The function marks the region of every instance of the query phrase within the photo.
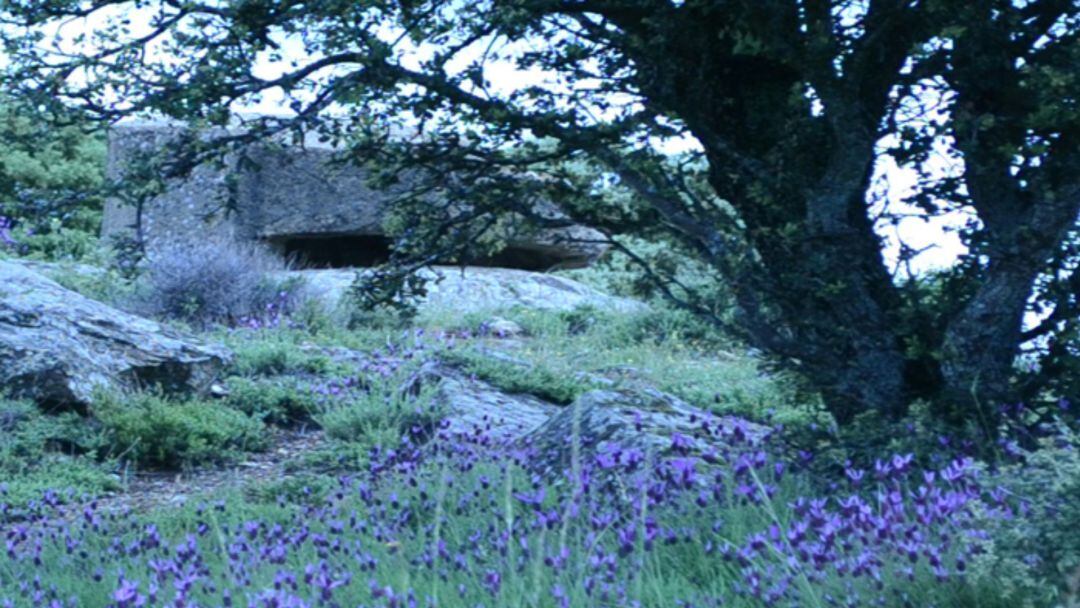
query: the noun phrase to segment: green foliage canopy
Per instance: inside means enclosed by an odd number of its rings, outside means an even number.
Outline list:
[[[5,144],[0,153],[0,213],[12,227],[7,247],[20,254],[53,259],[81,259],[92,252],[101,221],[102,189],[104,184],[105,152],[104,138],[97,134],[87,132],[86,127],[65,113],[63,126],[41,119],[33,109],[14,99],[0,100],[0,140]]]

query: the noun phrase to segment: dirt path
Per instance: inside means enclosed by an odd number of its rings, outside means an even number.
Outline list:
[[[245,458],[228,467],[201,468],[183,472],[137,472],[128,478],[123,488],[115,493],[97,499],[98,507],[110,511],[124,510],[145,511],[158,507],[170,505],[179,505],[197,497],[203,498],[253,483],[265,481],[280,481],[294,476],[286,470],[286,464],[296,460],[298,456],[322,446],[326,439],[320,430],[278,430],[273,434],[271,447],[264,452],[246,454]]]

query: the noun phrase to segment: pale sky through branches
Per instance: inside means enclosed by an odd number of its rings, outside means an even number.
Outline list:
[[[956,231],[971,219],[961,212],[952,212],[930,218],[924,211],[904,202],[918,186],[919,178],[916,169],[898,166],[891,157],[882,153],[877,161],[874,186],[871,190],[871,213],[878,217],[887,209],[892,220],[878,219],[877,229],[884,242],[884,253],[888,264],[899,276],[947,267],[966,251]],[[117,15],[118,11],[103,10],[90,17],[67,21],[44,40],[54,48],[72,54],[95,52],[93,36],[89,34]],[[489,84],[486,93],[502,96],[522,87],[537,85],[560,87],[557,77],[535,70],[527,72],[518,69],[511,61],[485,61],[484,74]],[[276,60],[264,53],[252,68],[253,75],[263,79],[273,79],[296,66],[318,58],[307,53],[302,41],[296,36],[274,38],[280,46]],[[290,115],[293,102],[307,102],[303,91],[287,97],[281,89],[272,89],[234,105],[233,111],[242,115]],[[955,174],[958,159],[950,158],[943,150],[929,161],[931,175]],[[652,142],[661,150],[676,153],[699,148],[696,141],[688,136],[678,139]],[[124,15],[130,19],[132,34],[139,35],[149,31],[150,13],[142,10]],[[480,57],[482,46],[477,45],[461,54],[451,67],[461,69]],[[417,60],[428,55],[431,49],[404,47]],[[147,56],[157,61],[171,60],[152,45]],[[916,253],[905,265],[900,262],[901,247]],[[399,38],[394,32],[385,32],[386,38]],[[343,108],[335,108],[336,112],[348,111]]]

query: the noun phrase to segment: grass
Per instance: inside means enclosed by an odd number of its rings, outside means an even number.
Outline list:
[[[184,595],[177,605],[223,605],[223,589],[240,605],[347,606],[405,606],[412,595],[416,601],[445,607],[638,606],[714,605],[713,598],[724,598],[724,606],[766,606],[770,603],[742,593],[748,571],[768,572],[786,566],[766,550],[742,560],[722,558],[718,547],[727,540],[737,545],[779,523],[785,530],[798,516],[790,506],[804,489],[794,476],[781,483],[767,504],[740,502],[731,493],[720,498],[716,508],[700,508],[680,499],[643,506],[634,495],[620,508],[598,483],[577,500],[593,506],[589,511],[546,526],[541,517],[546,511],[563,512],[572,489],[553,487],[538,504],[522,498],[537,486],[527,470],[513,463],[482,462],[461,471],[446,460],[376,485],[329,481],[323,476],[213,496],[214,501],[113,519],[98,514],[65,530],[80,551],[67,553],[63,542],[45,539],[36,561],[21,542],[14,547],[19,559],[0,561],[0,596],[19,598],[18,581],[38,576],[48,590],[41,597],[74,598],[81,607],[132,606],[114,602],[122,579],[133,583],[145,601],[156,587],[157,606]],[[880,605],[1003,608],[1015,605],[997,595],[990,581],[938,580],[926,566],[913,569],[910,580],[885,569],[879,591],[873,579],[827,575],[792,579],[794,606],[827,606],[831,596],[848,605]],[[624,540],[626,530],[652,525],[660,532],[650,541],[640,534]],[[602,519],[621,512],[631,520]],[[127,551],[112,551],[115,546],[132,547]]]
[[[582,392],[596,387],[595,376],[605,376],[617,382],[631,380],[649,384],[707,410],[788,425],[811,423],[824,415],[811,398],[798,393],[795,382],[782,374],[766,372],[761,361],[742,353],[738,345],[686,318],[682,313],[663,309],[639,315],[617,315],[591,310],[557,313],[523,310],[505,311],[503,316],[520,324],[533,337],[504,352],[530,365],[523,366],[496,359],[478,349],[466,347],[448,356],[485,380],[510,391],[530,393],[566,404]],[[452,316],[422,318],[429,326],[475,331],[485,318],[475,315],[455,320]],[[485,349],[501,344],[496,340],[479,345]]]
[[[97,495],[118,489],[118,478],[111,472],[113,465],[104,456],[108,446],[95,425],[89,425],[75,413],[48,415],[40,411],[32,404],[20,401],[0,400],[0,484],[5,490],[0,502],[8,504],[8,509],[17,512],[22,510],[29,502],[41,499],[47,490],[55,492],[60,501],[83,495]]]
[[[131,296],[132,288],[113,270],[102,269],[94,272],[93,267],[83,268],[64,262],[58,262],[49,266],[45,274],[63,287],[92,299],[104,302],[116,302],[123,301]]]
[[[116,488],[113,473],[118,467],[183,468],[228,464],[244,451],[265,448],[267,439],[263,425],[293,426],[299,424],[325,428],[332,440],[325,453],[310,455],[310,465],[320,469],[361,466],[371,446],[396,441],[405,425],[426,424],[426,417],[404,409],[391,390],[425,357],[439,356],[508,391],[529,393],[566,405],[582,392],[605,384],[595,381],[608,368],[634,368],[637,378],[674,393],[702,407],[761,419],[769,407],[780,413],[775,417],[793,419],[807,416],[784,380],[763,376],[756,361],[738,354],[719,359],[717,352],[734,352],[733,345],[681,315],[665,310],[639,316],[609,315],[591,309],[565,313],[510,310],[498,313],[524,326],[530,336],[511,349],[500,339],[459,337],[477,333],[490,315],[428,312],[407,329],[394,320],[348,329],[335,325],[321,325],[312,330],[282,327],[253,330],[217,330],[206,338],[225,342],[236,354],[224,383],[229,395],[221,400],[167,400],[152,394],[102,396],[92,418],[38,412],[29,405],[8,406],[8,418],[29,418],[15,430],[4,434],[5,478],[10,488],[25,487],[18,500],[25,503],[51,477],[81,493],[99,493]],[[322,385],[357,377],[357,369],[326,354],[322,346],[404,355],[405,364],[368,391],[355,390],[331,400],[317,392]],[[496,350],[524,362],[525,366],[489,356]],[[58,469],[71,470],[71,475],[57,476]]]
[[[237,354],[225,382],[230,394],[221,400],[169,400],[153,394],[101,395],[91,418],[41,412],[26,403],[0,402],[0,472],[9,484],[1,501],[25,511],[50,488],[64,497],[115,491],[119,483],[111,471],[122,461],[146,468],[192,468],[227,463],[246,451],[267,448],[267,425],[307,424],[324,430],[327,442],[285,464],[286,476],[190,497],[189,505],[121,516],[100,512],[69,526],[63,534],[17,542],[14,558],[0,556],[0,607],[8,597],[18,606],[74,599],[82,607],[133,606],[116,598],[127,580],[148,605],[222,605],[226,588],[237,605],[330,606],[398,606],[435,604],[448,607],[709,606],[720,596],[726,606],[766,606],[768,602],[746,594],[748,572],[770,581],[790,567],[778,552],[763,550],[744,560],[731,555],[757,534],[786,533],[803,517],[793,505],[798,497],[846,481],[794,475],[773,479],[764,467],[755,483],[774,486],[765,502],[739,499],[736,492],[751,481],[726,477],[722,489],[703,498],[695,488],[676,488],[671,499],[643,495],[641,480],[610,486],[599,474],[583,495],[567,482],[546,483],[513,459],[413,460],[412,440],[430,434],[437,415],[430,393],[409,396],[398,388],[420,359],[439,356],[508,391],[529,392],[563,405],[593,387],[629,382],[648,383],[712,411],[805,426],[819,417],[785,376],[768,373],[733,343],[674,312],[662,310],[637,316],[611,315],[592,310],[558,313],[512,310],[499,313],[525,327],[529,338],[511,341],[477,335],[488,315],[426,314],[411,328],[378,324],[346,330],[338,326],[220,331],[208,337],[225,341]],[[832,575],[788,572],[788,606],[872,605],[963,607],[993,608],[1019,605],[995,592],[993,579],[939,577],[922,561],[908,579],[898,575],[907,559],[884,551],[881,584]],[[402,361],[401,366],[361,373],[349,362],[337,361],[319,347],[344,347]],[[41,596],[19,585],[36,577],[42,582]],[[153,578],[151,564],[170,564],[169,573]],[[79,549],[68,553],[65,536]],[[157,602],[148,601],[154,581]],[[282,547],[282,559],[268,557]]]
[[[398,383],[385,380],[374,380],[370,385],[334,400],[325,406],[315,420],[325,431],[328,437],[347,443],[360,443],[373,446],[377,445],[390,446],[397,445],[401,438],[417,427],[419,432],[432,428],[439,418],[437,409],[431,400],[430,390],[420,395],[410,395],[401,391]]]
[[[309,422],[321,408],[318,398],[313,392],[311,383],[289,378],[272,378],[235,376],[227,378],[224,384],[229,394],[224,400],[225,404],[234,409],[264,422],[281,426],[289,426]]]
[[[607,385],[604,376],[627,382],[625,375],[606,374],[605,370],[632,370],[635,380],[649,383],[707,409],[763,420],[773,410],[773,420],[798,421],[809,418],[785,379],[763,375],[756,360],[737,354],[735,346],[679,313],[663,310],[643,315],[613,315],[586,309],[563,314],[516,309],[498,313],[524,326],[530,338],[512,342],[475,336],[491,315],[429,312],[404,329],[395,319],[345,330],[341,325],[319,325],[313,330],[283,327],[252,330],[217,330],[206,338],[222,341],[236,352],[223,383],[229,394],[221,400],[168,400],[154,394],[102,395],[92,418],[39,412],[29,404],[7,405],[0,419],[28,419],[0,437],[4,476],[9,488],[8,503],[27,503],[48,485],[82,494],[98,494],[117,489],[116,470],[131,468],[178,469],[229,464],[246,451],[264,449],[269,444],[265,425],[323,427],[331,441],[317,453],[303,455],[292,468],[339,471],[363,467],[373,446],[394,444],[410,426],[430,426],[432,412],[402,401],[395,388],[423,357],[440,357],[509,392],[525,392],[565,405],[584,391]],[[335,360],[324,351],[325,346],[400,355],[405,364],[388,376],[331,398],[319,392],[324,386],[357,379],[357,370],[349,363]],[[504,359],[490,356],[494,351],[506,353]]]
[[[225,343],[234,350],[235,357],[230,370],[234,374],[248,377],[293,374],[329,375],[346,371],[341,366],[337,365],[326,355],[301,350],[304,333],[286,330],[261,330],[254,332],[231,332],[220,335]]]
[[[447,350],[439,358],[491,384],[508,393],[526,393],[560,405],[568,405],[581,394],[596,385],[576,373],[567,372],[556,365],[537,364],[525,360],[524,364],[492,358],[490,354],[476,349]]]

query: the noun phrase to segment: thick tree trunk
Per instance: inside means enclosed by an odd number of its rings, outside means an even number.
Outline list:
[[[942,373],[944,378],[944,405],[959,406],[952,414],[957,417],[965,407],[978,408],[976,419],[987,425],[995,423],[997,406],[1011,397],[1010,382],[1013,375],[1013,365],[1021,344],[1023,318],[1039,267],[1038,260],[1028,260],[1026,265],[1015,262],[991,267],[988,277],[972,299],[946,330],[943,347]]]
[[[905,360],[895,333],[893,288],[881,262],[878,250],[870,248],[859,236],[851,235],[827,244],[818,245],[805,253],[806,260],[790,260],[791,265],[806,277],[806,282],[784,297],[785,312],[798,340],[810,349],[809,359],[804,362],[806,372],[821,388],[828,407],[842,425],[863,411],[874,411],[893,419],[905,413],[909,394],[905,381]]]
[[[739,287],[763,290],[757,299],[769,303],[769,309],[787,342],[778,346],[762,339],[757,345],[791,362],[820,389],[827,406],[841,425],[870,410],[894,419],[904,414],[912,393],[907,385],[906,361],[896,331],[895,319],[900,300],[882,259],[880,245],[865,212],[863,194],[873,156],[869,153],[850,158],[849,189],[831,187],[803,200],[800,204],[813,211],[794,236],[783,240],[769,236],[756,240],[755,246],[760,255],[764,277],[754,277],[754,284]],[[773,234],[769,219],[748,210],[744,214],[752,234]]]
[[[709,164],[709,182],[716,194],[734,208],[742,225],[737,231],[752,251],[732,262],[715,243],[732,230],[726,213],[716,221],[708,207],[667,203],[653,204],[676,234],[705,255],[730,284],[742,309],[744,335],[761,348],[802,371],[823,394],[838,421],[847,422],[863,411],[877,411],[894,418],[904,412],[908,397],[905,357],[894,327],[900,300],[881,256],[881,248],[868,214],[866,195],[873,172],[881,120],[888,110],[891,92],[913,42],[921,35],[911,11],[901,6],[877,6],[867,15],[865,40],[844,61],[844,77],[836,77],[836,55],[819,42],[831,36],[830,16],[792,4],[761,11],[757,3],[727,5],[705,3],[657,17],[631,10],[611,16],[616,25],[634,34],[625,48],[635,62],[635,81],[650,107],[660,114],[679,117],[702,145]],[[745,53],[727,39],[732,17],[749,18],[750,30],[781,53]],[[820,108],[803,93],[811,83]],[[803,26],[808,23],[821,32],[807,32]]]
[[[992,228],[989,233],[992,245],[991,262],[984,281],[967,305],[947,326],[943,344],[942,372],[944,377],[946,402],[954,405],[979,407],[980,420],[989,423],[995,420],[998,406],[1018,397],[1011,384],[1015,361],[1023,342],[1023,324],[1028,301],[1033,295],[1036,280],[1051,255],[1059,249],[1080,212],[1080,185],[1058,190],[1058,197],[1029,203],[1030,212],[1005,216],[1008,222],[990,213],[986,213]],[[990,204],[1004,198],[993,194],[1005,190],[1002,186],[996,190],[985,183],[970,180],[971,189],[982,209],[992,211]],[[1014,198],[1010,207],[1025,210]]]
[[[905,413],[909,394],[905,384],[904,371],[904,359],[891,343],[874,336],[867,336],[850,344],[850,350],[823,357],[810,368],[811,375],[822,388],[822,395],[827,405],[839,424],[846,424],[859,414],[868,411],[876,412],[890,418],[896,418]]]
[[[773,333],[757,337],[752,330],[748,336],[757,346],[790,362],[821,391],[827,407],[840,424],[845,424],[861,413],[872,410],[892,419],[903,415],[912,394],[907,382],[907,362],[900,348],[891,308],[883,306],[876,288],[890,289],[859,271],[858,267],[872,264],[873,258],[852,263],[858,255],[850,246],[819,246],[801,260],[794,256],[785,260],[787,268],[775,275],[785,277],[774,291],[756,298],[768,301],[773,323],[767,328],[787,339],[778,344]],[[761,324],[743,323],[748,329]]]

